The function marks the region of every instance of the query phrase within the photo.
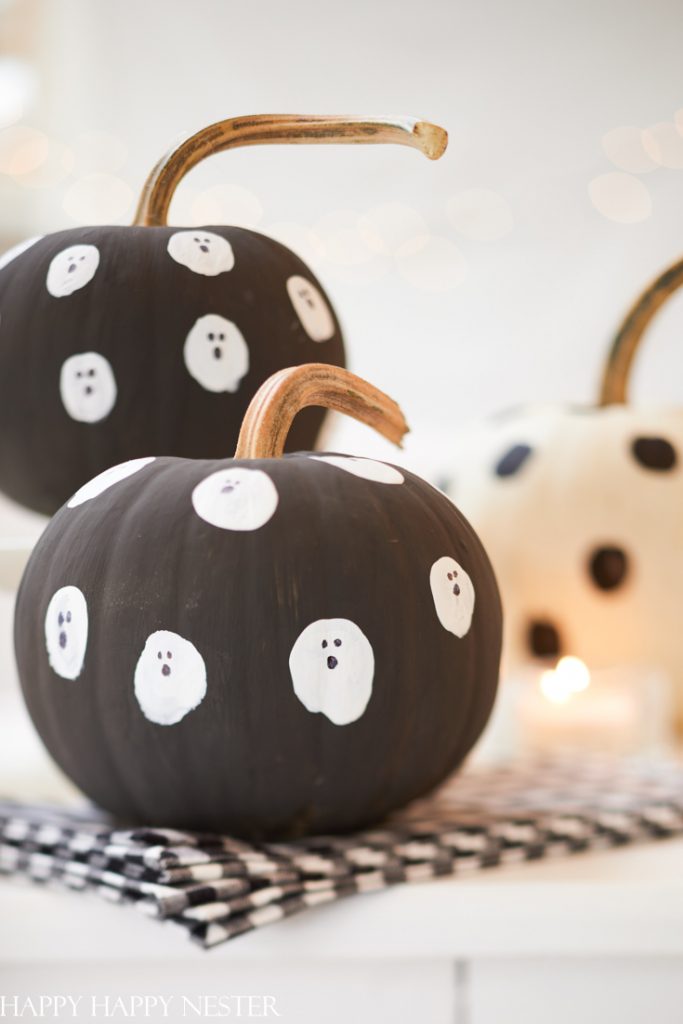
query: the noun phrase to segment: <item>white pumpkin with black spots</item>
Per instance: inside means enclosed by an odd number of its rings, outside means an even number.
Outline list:
[[[454,447],[449,493],[477,529],[489,551],[500,586],[506,613],[505,651],[510,667],[533,658],[554,659],[567,654],[578,656],[592,668],[632,662],[662,666],[678,686],[683,716],[683,661],[679,641],[679,611],[683,595],[683,414],[677,410],[636,409],[615,404],[604,408],[530,407],[497,416],[462,433]]]
[[[94,278],[100,264],[100,252],[96,246],[88,244],[75,244],[58,253],[52,260],[49,267],[46,282],[47,289],[52,297],[61,298],[69,296],[87,286]]]
[[[135,696],[145,717],[155,724],[166,726],[177,724],[190,712],[196,709],[205,697],[207,689],[207,675],[204,661],[200,653],[192,643],[176,633],[166,630],[158,630],[148,637],[135,669],[134,682]]]
[[[194,273],[210,277],[214,277],[232,270],[235,264],[235,259],[232,247],[227,239],[213,232],[200,229],[176,232],[168,240],[168,252],[171,258]]]
[[[430,584],[436,612],[442,627],[459,638],[465,637],[470,628],[474,611],[475,597],[474,587],[469,576],[458,562],[450,556],[443,556],[434,563],[430,571]]]
[[[328,340],[335,334],[335,322],[329,307],[322,294],[312,282],[299,275],[294,275],[288,279],[286,288],[295,311],[308,336],[314,341],[320,343]]]
[[[278,492],[271,478],[262,470],[237,467],[230,467],[211,474],[195,487],[192,494],[192,504],[197,515],[209,524],[225,530],[250,531],[259,529],[271,519],[278,505]]]
[[[62,678],[70,680],[77,679],[82,671],[88,643],[88,611],[85,596],[76,586],[68,585],[57,590],[50,600],[45,617],[44,626],[45,642],[49,664],[54,672]]]
[[[60,393],[64,407],[68,413],[74,420],[85,423],[94,423],[105,419],[111,412],[116,402],[117,394],[116,380],[111,365],[105,357],[96,352],[86,352],[73,355],[66,360],[62,367],[60,375]]]
[[[374,654],[371,644],[358,625],[347,619],[322,619],[308,625],[298,637],[289,657],[289,665],[295,694],[308,711],[323,714],[336,725],[342,726],[354,722],[362,716],[371,697],[374,672]]]
[[[249,368],[249,351],[243,335],[235,324],[223,317],[216,314],[206,314],[198,319],[188,334],[184,345],[184,359],[188,372],[202,387],[211,392],[236,392]]]

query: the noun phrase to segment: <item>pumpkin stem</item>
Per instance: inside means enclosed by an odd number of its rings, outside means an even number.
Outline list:
[[[372,427],[400,448],[402,439],[409,429],[400,407],[384,393],[347,370],[333,365],[316,363],[297,366],[279,371],[266,380],[256,393],[247,410],[242,425],[235,455],[237,459],[271,458],[283,455],[286,438],[296,414],[306,406],[319,406],[346,414]]]
[[[602,378],[600,397],[600,405],[623,404],[627,401],[627,390],[630,372],[638,347],[652,319],[669,298],[683,283],[683,259],[667,269],[650,285],[646,288],[629,310],[614,338]]]
[[[432,160],[440,158],[446,149],[448,137],[445,130],[430,123],[410,118],[400,118],[306,115],[253,115],[229,119],[213,124],[186,138],[170,150],[156,165],[144,185],[134,221],[137,226],[162,226],[166,224],[172,197],[180,181],[195,166],[205,158],[226,150],[242,146],[289,143],[300,144],[382,144],[395,143],[415,147]]]

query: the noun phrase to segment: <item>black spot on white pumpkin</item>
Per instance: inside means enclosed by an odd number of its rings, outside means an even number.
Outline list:
[[[532,448],[527,444],[521,443],[515,445],[508,450],[497,463],[495,469],[496,476],[503,478],[515,475],[527,461],[532,452]]]
[[[534,656],[545,658],[557,657],[561,654],[562,646],[560,634],[556,626],[550,621],[543,619],[531,621],[528,628],[527,639],[528,648]]]
[[[589,573],[592,580],[599,589],[607,591],[616,589],[624,583],[629,573],[629,560],[627,555],[621,547],[615,546],[602,546],[595,549],[592,553],[589,560]]]
[[[673,445],[666,438],[641,436],[632,441],[631,450],[632,454],[638,464],[647,469],[662,472],[670,471],[677,466],[677,452]]]

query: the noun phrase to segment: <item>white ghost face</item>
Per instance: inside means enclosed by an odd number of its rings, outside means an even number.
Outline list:
[[[371,644],[358,626],[348,619],[320,619],[307,626],[298,637],[290,653],[289,664],[295,694],[308,711],[322,713],[336,725],[349,724],[362,716],[371,697],[374,674],[374,654]]]
[[[117,395],[117,387],[112,368],[106,358],[96,352],[85,352],[69,357],[62,366],[60,377],[60,394],[67,413],[74,419],[81,422],[92,423],[102,420],[108,416],[115,404]]]
[[[430,572],[430,585],[437,615],[443,628],[460,638],[464,637],[470,629],[475,603],[475,592],[471,579],[465,571],[452,557],[443,556],[434,563]]]
[[[216,276],[233,268],[235,262],[232,247],[226,239],[214,233],[203,230],[188,230],[176,232],[170,237],[167,248],[168,252],[173,259],[193,272],[207,276]]]
[[[30,248],[44,236],[36,236],[18,244],[8,250],[0,256],[0,270],[4,269],[11,262]]]
[[[275,512],[278,502],[278,493],[271,478],[261,470],[236,467],[217,471],[208,476],[195,487],[192,496],[193,507],[200,518],[219,528],[238,531],[249,531],[258,529],[268,522]]]
[[[88,635],[88,613],[86,600],[82,592],[76,586],[65,586],[55,592],[49,603],[44,624],[46,648],[50,665],[56,674],[63,678],[74,680],[79,676],[83,667],[86,652]]]
[[[404,477],[397,469],[384,463],[369,459],[347,456],[325,455],[327,456],[310,456],[317,461],[321,461],[364,479],[387,484],[404,484]]]
[[[98,496],[118,482],[134,474],[147,465],[155,461],[155,457],[146,457],[128,461],[110,468],[99,474],[80,488],[68,502],[68,508],[74,508]]]
[[[161,630],[149,635],[137,663],[134,678],[134,692],[141,709],[147,719],[159,725],[174,725],[201,703],[207,691],[207,678],[204,660],[192,643],[172,631]]]
[[[297,315],[308,336],[315,342],[322,342],[328,340],[334,335],[335,329],[333,317],[328,305],[317,287],[300,275],[296,275],[289,278],[286,285],[288,294]]]
[[[202,387],[211,392],[235,392],[249,369],[249,351],[243,336],[234,323],[216,314],[208,314],[198,319],[187,336],[184,348],[184,360],[189,373]]]
[[[53,296],[58,298],[67,296],[87,285],[94,277],[99,266],[100,258],[99,250],[94,245],[73,245],[56,255],[51,261],[46,282],[48,292]]]

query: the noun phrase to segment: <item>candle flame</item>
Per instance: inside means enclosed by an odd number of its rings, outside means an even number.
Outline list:
[[[539,683],[542,694],[550,701],[557,704],[566,704],[573,695],[586,689],[590,683],[590,673],[585,663],[575,656],[565,656],[560,659],[554,669],[543,671]]]

